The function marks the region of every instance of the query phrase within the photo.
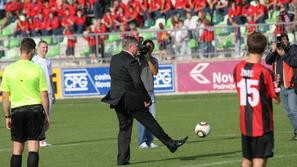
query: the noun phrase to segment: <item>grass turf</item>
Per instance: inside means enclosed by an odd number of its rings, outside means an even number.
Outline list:
[[[137,149],[137,126],[134,126],[133,130],[131,146],[131,166],[185,167],[219,166],[232,167],[240,166],[241,152],[239,125],[239,108],[237,98],[235,94],[206,94],[201,95],[165,96],[157,98],[157,119],[161,125],[169,135],[176,139],[189,135],[188,143],[183,146],[174,154],[170,153],[165,146],[160,143],[156,138],[155,142],[161,147],[152,149]],[[51,118],[52,123],[51,128],[47,134],[47,140],[52,146],[40,149],[40,167],[109,167],[116,166],[117,142],[118,123],[115,113],[106,105],[101,103],[99,99],[85,99],[75,100],[59,100],[54,106]],[[274,106],[275,132],[275,154],[274,158],[269,159],[268,167],[291,167],[297,164],[296,141],[290,141],[292,134],[291,127],[288,120],[282,110],[281,106]],[[1,110],[0,119],[0,166],[9,166],[11,147],[10,136],[9,132],[5,127],[4,116]],[[211,135],[206,138],[198,138],[194,133],[195,124],[199,121],[205,121],[211,124],[212,130]],[[26,152],[23,157],[23,166],[26,166]]]

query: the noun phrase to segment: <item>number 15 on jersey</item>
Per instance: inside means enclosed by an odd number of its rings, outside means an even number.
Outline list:
[[[243,78],[235,85],[239,88],[240,92],[240,105],[242,106],[246,106],[248,102],[252,107],[258,106],[260,97],[259,91],[257,88],[259,84],[259,81],[257,80],[245,78]]]

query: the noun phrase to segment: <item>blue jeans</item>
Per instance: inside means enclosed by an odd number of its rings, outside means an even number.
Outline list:
[[[283,104],[284,110],[290,120],[291,123],[294,129],[294,134],[297,135],[297,96],[294,90],[295,89],[286,89],[282,86],[281,85],[281,90],[280,94],[281,96],[281,100]]]
[[[150,145],[151,144],[153,140],[153,136],[150,131],[143,126],[143,125],[138,122],[138,145],[143,144],[141,143],[146,142],[146,143],[149,147]],[[148,94],[149,94],[152,101],[152,103],[150,107],[149,106],[149,111],[155,119],[156,108],[155,105],[155,96],[153,91],[149,91]]]

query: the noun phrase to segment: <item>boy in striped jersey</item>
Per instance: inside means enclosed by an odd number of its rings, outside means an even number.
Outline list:
[[[267,44],[267,40],[265,36],[259,32],[255,32],[248,37],[247,42],[249,55],[246,61],[244,60],[237,64],[234,70],[234,80],[240,103],[240,128],[242,135],[242,150],[243,156],[242,163],[242,167],[249,167],[253,166],[262,167],[266,166],[267,158],[272,157],[273,155],[274,144],[273,131],[273,116],[272,101],[279,104],[279,99],[275,90],[272,72],[261,64],[260,63]]]

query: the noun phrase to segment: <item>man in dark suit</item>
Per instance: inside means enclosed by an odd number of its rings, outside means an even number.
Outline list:
[[[135,37],[127,36],[123,41],[123,51],[118,54],[114,55],[111,60],[110,66],[111,84],[111,89],[108,93],[102,100],[102,102],[110,104],[115,110],[118,118],[119,123],[118,144],[118,148],[117,165],[125,165],[129,164],[130,156],[130,145],[133,121],[133,117],[153,133],[152,134],[159,139],[162,143],[166,145],[169,150],[173,153],[177,150],[177,148],[184,144],[188,137],[186,137],[180,140],[174,140],[167,135],[158,123],[153,117],[148,110],[149,105],[150,107],[151,101],[150,97],[148,94],[140,77],[140,67],[138,62],[135,58],[137,55],[138,49],[138,42]]]

